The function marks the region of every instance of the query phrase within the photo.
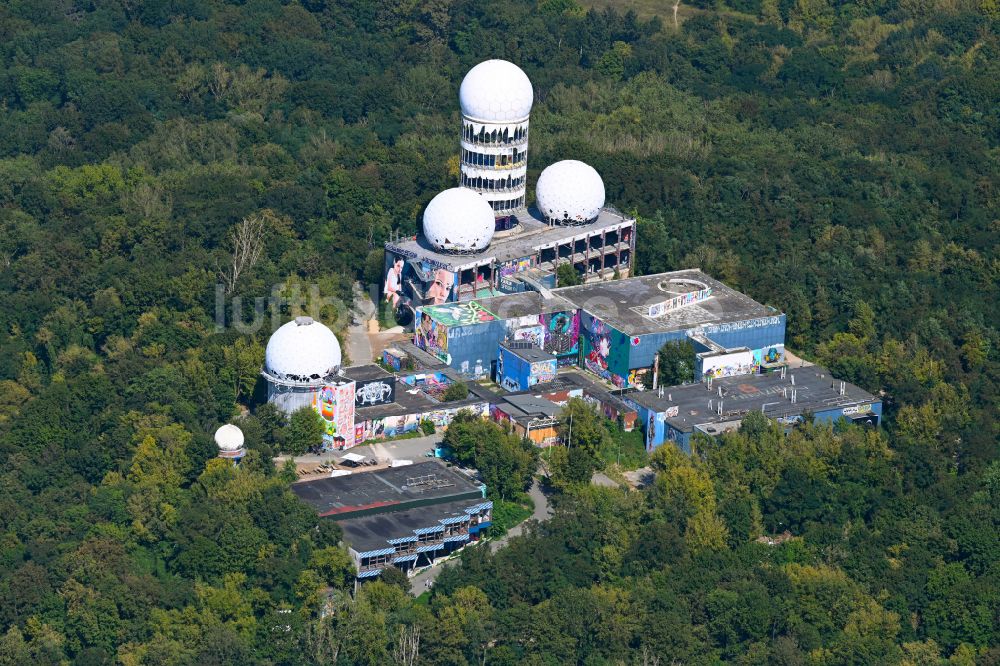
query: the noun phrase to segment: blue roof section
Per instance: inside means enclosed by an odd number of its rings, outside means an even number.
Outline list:
[[[377,569],[372,569],[357,573],[357,578],[360,579],[368,578],[377,576],[381,573],[382,569],[381,568]]]
[[[417,553],[423,553],[436,551],[444,548],[444,544],[432,544],[421,546],[417,548]]]
[[[381,551],[387,547],[417,542],[420,535],[439,535],[445,528],[445,524],[462,524],[468,522],[470,516],[480,514],[483,510],[492,507],[492,502],[477,498],[418,507],[406,510],[338,521],[344,533],[344,540],[355,553]]]
[[[417,560],[418,556],[417,554],[410,554],[406,555],[402,555],[395,558],[392,561],[394,564],[399,563],[415,561]]]
[[[439,524],[434,526],[420,528],[413,530],[414,534],[419,535],[431,534],[431,533],[443,531],[445,526]]]
[[[373,550],[369,551],[359,552],[359,557],[364,558],[375,557],[385,555],[390,555],[395,553],[395,548],[383,548],[385,549]]]
[[[406,543],[410,543],[418,541],[418,536],[407,536],[387,540],[387,543],[394,545],[397,545]]]
[[[442,541],[445,543],[449,543],[464,542],[469,540],[470,538],[468,534],[460,534],[447,537]]]

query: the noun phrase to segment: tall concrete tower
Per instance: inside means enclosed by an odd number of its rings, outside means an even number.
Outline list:
[[[529,117],[533,99],[533,90],[529,79],[521,69],[512,63],[502,60],[487,60],[473,67],[463,79],[460,89],[460,102],[463,119],[461,146],[461,164],[460,185],[478,191],[490,204],[497,218],[508,216],[525,204]]]

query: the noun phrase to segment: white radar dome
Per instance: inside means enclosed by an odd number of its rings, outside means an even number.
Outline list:
[[[465,252],[475,252],[486,248],[492,239],[495,228],[495,214],[490,204],[483,196],[471,189],[459,187],[442,191],[431,200],[423,214],[423,223],[424,235],[435,248],[442,250]]]
[[[237,451],[242,448],[244,441],[244,435],[241,430],[237,426],[230,424],[225,424],[216,431],[214,438],[217,445],[220,451],[227,452]]]
[[[584,223],[596,218],[605,202],[605,190],[602,178],[594,168],[585,163],[575,160],[565,160],[554,163],[543,170],[536,184],[536,202],[539,210],[546,219],[554,223],[577,224]]]
[[[333,332],[327,327],[311,318],[302,316],[281,326],[269,339],[265,354],[265,371],[276,379],[294,383],[311,383],[327,377],[338,370],[342,360],[340,344]]]
[[[531,83],[527,76],[519,67],[508,61],[495,59],[481,62],[470,70],[462,81],[459,94],[462,113],[468,118],[488,122],[512,122],[525,120],[529,116],[533,101],[533,91]]]

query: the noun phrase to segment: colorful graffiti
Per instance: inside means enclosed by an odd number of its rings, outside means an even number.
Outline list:
[[[553,381],[556,376],[556,370],[557,366],[555,358],[551,360],[535,362],[531,364],[529,379],[529,386]]]
[[[647,316],[655,318],[675,309],[687,306],[705,300],[711,296],[712,292],[711,287],[706,289],[695,291],[685,293],[665,301],[653,304],[648,307]]]
[[[579,351],[580,317],[579,311],[559,312],[545,315],[541,317],[545,332],[545,340],[542,346],[544,350],[558,357],[576,356]]]
[[[747,350],[702,357],[702,379],[736,376],[753,374],[758,371],[759,365],[755,360],[754,352]]]
[[[514,260],[506,262],[500,265],[499,270],[499,275],[502,277],[507,277],[516,273],[524,271],[531,268],[533,257],[525,257],[518,260]]]
[[[434,423],[436,427],[446,428],[460,411],[467,411],[481,418],[488,418],[490,414],[490,406],[486,403],[480,403],[459,408],[441,409],[428,412],[394,416],[370,420],[358,425],[355,429],[357,442],[387,439],[416,431],[419,427],[421,421],[426,419]]]
[[[354,381],[339,385],[328,385],[323,387],[313,395],[313,407],[321,417],[324,423],[324,445],[328,447],[333,446],[341,446],[347,449],[355,444],[354,401],[355,386]]]
[[[542,348],[545,341],[545,336],[544,328],[541,324],[522,327],[512,331],[512,340],[517,341],[524,341],[529,342],[535,346]]]
[[[488,311],[476,301],[446,304],[430,306],[422,309],[423,316],[428,316],[437,322],[446,326],[463,326],[492,321],[497,319],[496,315]]]
[[[754,360],[756,366],[776,364],[784,360],[785,354],[784,345],[780,344],[753,350]]]
[[[586,330],[584,354],[584,365],[590,371],[619,387],[624,387],[628,385],[628,380],[621,373],[627,373],[629,345],[628,338],[596,317],[590,319],[590,325]]]
[[[450,363],[450,357],[448,350],[447,326],[437,321],[425,310],[417,309],[418,316],[414,336],[414,344],[419,348],[438,357],[446,363]]]

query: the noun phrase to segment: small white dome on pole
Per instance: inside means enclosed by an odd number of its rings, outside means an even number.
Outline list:
[[[281,326],[270,338],[266,347],[264,372],[269,380],[285,384],[313,384],[336,373],[340,367],[342,359],[340,344],[333,332],[327,327],[309,317],[302,316]]]
[[[424,236],[436,249],[455,252],[476,252],[486,248],[492,239],[495,228],[495,217],[493,209],[484,197],[469,188],[451,188],[436,195],[427,206],[423,216],[423,224]]]
[[[216,431],[214,438],[219,450],[219,456],[226,458],[241,458],[245,453],[244,446],[244,435],[238,427],[232,424],[225,424]]]
[[[575,160],[564,160],[553,164],[544,169],[540,175],[536,185],[536,202],[539,210],[548,222],[555,224],[584,224],[596,218],[605,203],[605,190],[602,178],[594,168],[585,163]]]
[[[524,120],[529,116],[533,101],[533,91],[531,83],[526,74],[516,65],[504,60],[494,59],[479,63],[468,72],[462,82],[459,95],[462,112],[467,118],[488,122],[515,122]]]

